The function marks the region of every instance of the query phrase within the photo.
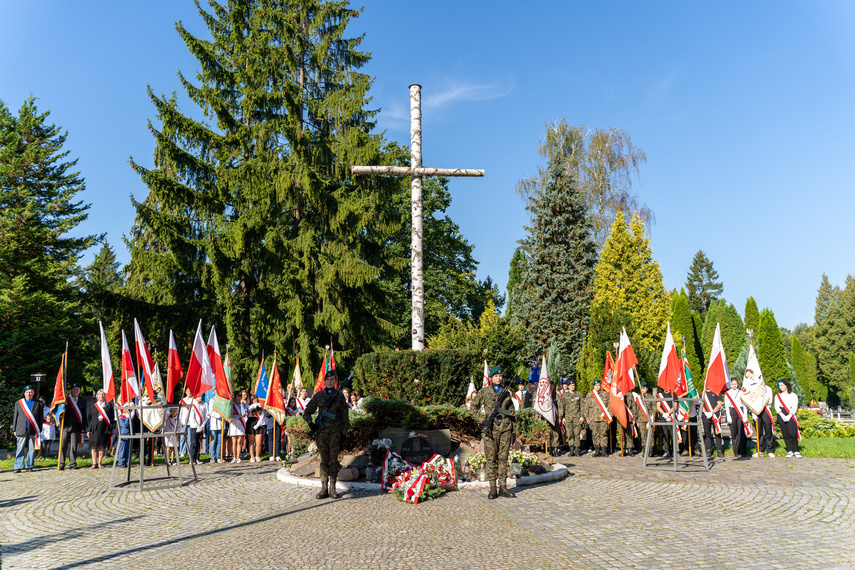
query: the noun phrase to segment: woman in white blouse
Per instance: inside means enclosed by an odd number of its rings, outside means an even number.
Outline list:
[[[774,407],[777,414],[777,421],[783,435],[787,452],[786,458],[802,458],[799,451],[798,434],[797,414],[798,406],[798,396],[792,392],[791,382],[783,379],[778,382],[779,393],[774,397]]]

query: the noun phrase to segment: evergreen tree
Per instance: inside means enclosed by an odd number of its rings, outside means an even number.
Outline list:
[[[714,269],[713,264],[701,249],[694,256],[687,277],[686,287],[688,291],[689,308],[705,320],[708,309],[711,303],[720,297],[723,291],[723,284],[718,281],[719,277],[718,272]]]
[[[584,345],[582,360],[579,365],[581,368],[576,375],[580,392],[582,386],[587,386],[587,391],[591,389],[594,379],[602,377],[607,351],[611,353],[614,358],[618,357],[613,343],[619,342],[621,331],[625,327],[632,342],[636,335],[631,315],[616,306],[605,304],[591,304],[588,334]],[[648,349],[633,344],[638,362],[637,371],[641,377],[650,381],[659,369],[651,370],[650,363],[651,359]],[[654,364],[658,367],[658,361]]]
[[[251,377],[261,348],[296,349],[306,370],[321,360],[324,345],[333,340],[339,361],[391,340],[397,329],[388,314],[388,294],[381,286],[381,277],[400,268],[399,260],[392,260],[382,245],[397,221],[385,209],[398,181],[372,177],[350,178],[351,164],[377,164],[380,154],[380,137],[371,136],[373,111],[364,110],[371,79],[358,71],[370,57],[358,50],[361,40],[343,37],[350,19],[359,14],[344,3],[309,0],[286,4],[263,0],[231,0],[223,5],[212,1],[210,14],[197,5],[211,39],[193,36],[179,21],[177,31],[201,67],[195,84],[180,72],[181,87],[213,125],[184,115],[175,101],[148,91],[163,126],[150,128],[162,157],[152,170],[131,162],[153,195],[148,207],[136,207],[153,234],[174,252],[181,247],[197,250],[189,259],[206,259],[204,285],[217,304],[228,338],[236,378]]]
[[[30,374],[40,372],[48,374],[48,382],[52,388],[50,377],[57,371],[66,342],[70,341],[70,357],[76,365],[84,357],[78,335],[84,323],[81,313],[81,299],[77,287],[81,273],[77,262],[82,253],[97,240],[97,236],[82,236],[74,229],[87,218],[89,206],[75,200],[85,187],[84,179],[75,169],[77,160],[68,160],[69,151],[65,149],[67,134],[49,120],[49,112],[40,112],[33,97],[25,101],[16,116],[0,100],[0,267],[4,273],[0,285],[0,425],[11,425],[14,401],[21,397],[21,388],[30,382]],[[70,367],[71,381],[83,382],[79,369]],[[6,440],[11,433],[4,428],[0,440]]]
[[[852,276],[848,276],[845,289],[841,291],[839,287],[832,286],[824,273],[817,296],[815,314],[815,337],[820,383],[837,392],[844,392],[848,376],[847,359],[848,352],[855,348],[855,283]]]
[[[716,325],[721,323],[722,317],[722,310],[726,308],[726,301],[723,299],[711,301],[707,313],[701,332],[701,344],[704,355],[709,355],[713,343]]]
[[[721,325],[721,329],[722,343],[729,362],[738,357],[741,348],[747,341],[747,335],[743,321],[736,308],[733,304],[726,304],[722,299],[720,302],[719,321]],[[710,353],[706,353],[708,357]]]
[[[849,383],[847,389],[847,393],[850,409],[855,409],[855,353],[850,352],[848,365],[849,371]]]
[[[522,324],[527,333],[527,348],[530,353],[544,354],[551,344],[563,357],[566,368],[561,371],[565,376],[575,375],[575,369],[587,333],[589,304],[591,300],[596,254],[590,232],[591,228],[586,212],[584,197],[577,187],[562,157],[552,157],[539,179],[544,183],[531,188],[524,194],[531,217],[531,227],[526,227],[527,236],[520,242],[527,260],[522,280],[516,291],[514,318]]]
[[[817,402],[827,401],[828,392],[826,387],[820,380],[818,372],[817,361],[813,353],[805,352],[806,372],[810,388],[810,393]]]
[[[690,311],[688,297],[681,294],[676,301],[671,321],[672,334],[679,354],[683,347],[683,337],[685,337],[686,354],[693,377],[701,387],[705,370],[703,354],[699,336],[700,331],[696,327],[698,323],[692,318],[696,315]]]
[[[796,380],[801,387],[803,392],[806,396],[810,394],[811,387],[807,374],[807,370],[804,351],[798,338],[794,334],[792,338],[791,355],[791,361]]]
[[[788,368],[783,340],[772,311],[768,309],[763,309],[760,314],[760,329],[758,333],[755,347],[758,359],[766,384],[775,390],[780,379],[785,378],[789,379],[791,375]]]
[[[630,315],[635,332],[631,340],[636,351],[641,347],[653,353],[661,353],[667,321],[670,315],[671,299],[664,287],[659,264],[653,260],[648,238],[645,237],[642,219],[635,214],[628,226],[622,213],[616,216],[611,232],[603,247],[596,269],[594,284],[594,304],[612,306]]]
[[[756,302],[752,296],[747,298],[744,313],[744,323],[746,330],[752,330],[755,335],[758,333],[760,325],[760,317],[758,308]]]
[[[521,283],[523,274],[525,273],[526,259],[522,247],[517,247],[510,262],[509,275],[507,285],[507,303],[506,316],[511,317],[514,313],[516,297],[516,287]]]
[[[80,362],[85,378],[97,378],[101,371],[100,348],[100,333],[98,321],[103,323],[110,353],[114,359],[114,370],[118,369],[120,349],[120,319],[118,297],[123,286],[123,277],[113,248],[105,241],[89,266],[84,269],[82,281],[83,299],[82,313],[86,322],[81,341],[82,353],[88,355]]]

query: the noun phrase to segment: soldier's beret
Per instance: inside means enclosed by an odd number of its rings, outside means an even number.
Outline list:
[[[71,389],[72,389],[76,388],[81,389],[81,386],[78,384],[74,383],[73,385],[72,383]]]
[[[537,384],[537,380],[536,380],[533,378],[529,378],[527,382],[527,383],[536,384]]]
[[[640,384],[641,387],[646,387],[648,385],[646,381],[641,381]]]
[[[23,390],[24,393],[29,390],[35,390],[34,386],[32,385],[27,385]]]
[[[489,374],[492,378],[493,375],[499,374],[502,374],[502,370],[500,366],[496,365],[497,366],[494,366],[490,369]]]
[[[560,383],[560,384],[564,385],[569,383],[568,379],[566,378],[561,378]]]
[[[332,370],[327,371],[325,377],[325,379],[332,378],[337,378],[337,373],[335,369],[330,369]]]
[[[524,380],[521,378],[519,378],[516,383],[520,385],[525,384],[525,380]]]
[[[597,378],[596,377],[593,381],[593,385],[601,384],[601,379]]]

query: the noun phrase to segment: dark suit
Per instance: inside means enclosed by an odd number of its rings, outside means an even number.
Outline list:
[[[81,416],[79,419],[73,406],[71,396],[66,397],[66,405],[61,424],[62,426],[62,440],[59,458],[59,463],[60,469],[64,468],[66,456],[68,457],[70,467],[77,468],[76,458],[80,435],[85,432],[88,424],[87,403],[85,399],[81,397],[77,397],[77,407]]]
[[[37,426],[31,426],[29,421],[27,415],[21,407],[20,401],[16,401],[14,409],[13,424],[13,430],[17,437],[32,436],[41,431],[41,424],[44,419],[44,405],[36,399],[33,404],[32,413],[33,417],[38,424]]]

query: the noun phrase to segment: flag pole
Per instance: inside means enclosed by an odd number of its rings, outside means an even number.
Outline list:
[[[273,448],[273,455],[271,456],[275,462],[276,454],[276,440],[277,430],[279,425],[275,416],[273,416],[274,422],[274,431],[272,440]],[[276,366],[277,351],[274,347],[274,366]],[[269,395],[270,383],[268,383],[268,397]],[[281,379],[280,381],[280,390],[281,388]]]
[[[68,341],[66,344],[66,350],[61,357],[61,361],[63,390],[63,396],[65,399],[63,403],[64,409],[67,404],[66,385],[66,374]],[[58,462],[57,466],[58,470],[62,470],[64,467],[64,459],[62,451],[62,446],[64,427],[64,422],[66,415],[64,410],[63,411],[60,429],[60,434],[58,454]]]

